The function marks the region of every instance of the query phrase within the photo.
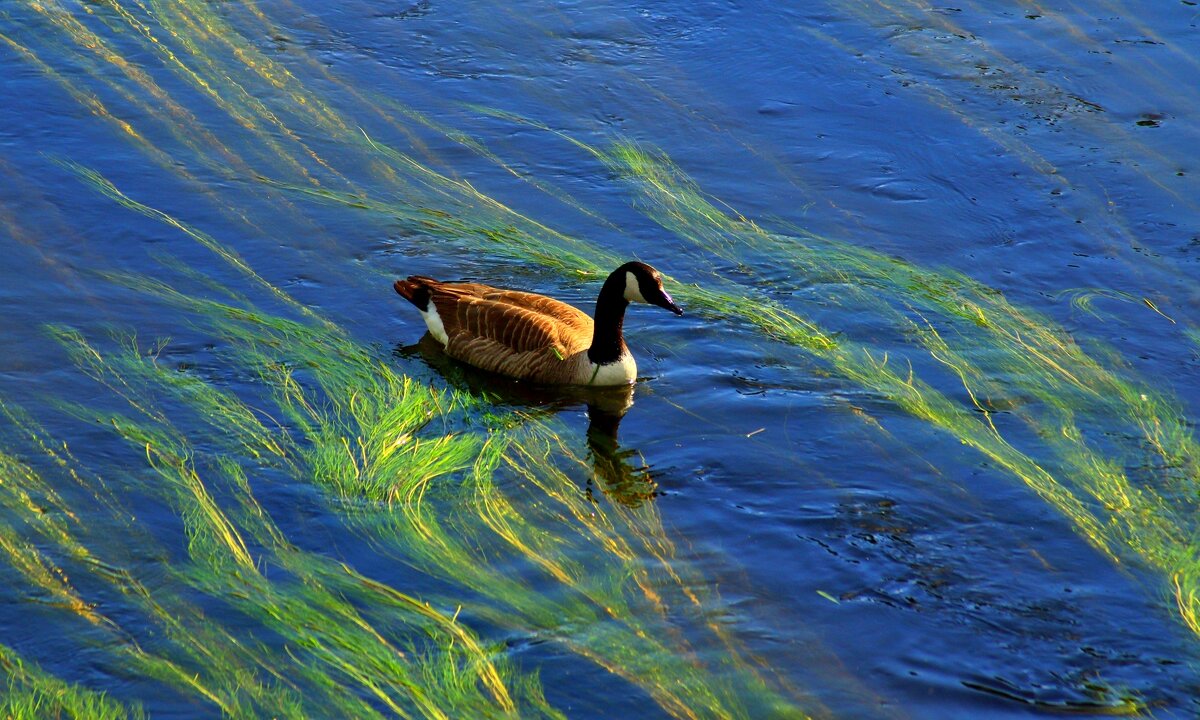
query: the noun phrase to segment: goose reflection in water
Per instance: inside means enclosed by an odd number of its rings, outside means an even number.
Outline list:
[[[612,500],[630,506],[636,506],[653,498],[659,493],[651,470],[637,450],[619,446],[618,435],[620,421],[633,405],[635,385],[609,387],[551,386],[533,385],[477,369],[448,357],[437,340],[426,333],[417,344],[396,346],[394,353],[403,359],[418,356],[455,388],[486,399],[496,405],[516,407],[549,414],[584,406],[589,420],[586,437],[591,472],[585,490],[587,497],[594,502],[596,489]]]

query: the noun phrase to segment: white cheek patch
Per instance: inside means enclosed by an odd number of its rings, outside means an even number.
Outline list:
[[[624,298],[628,301],[646,303],[646,301],[641,293],[638,281],[632,272],[626,272],[626,285],[624,293]]]
[[[420,311],[431,335],[444,346],[448,344],[448,337],[442,321],[433,302],[429,301],[427,311]]]

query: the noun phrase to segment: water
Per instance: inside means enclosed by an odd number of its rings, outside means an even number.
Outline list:
[[[156,717],[287,714],[270,703],[292,697],[302,714],[439,716],[1009,718],[1061,712],[1192,717],[1200,710],[1194,596],[1198,289],[1197,7],[1091,1],[1068,7],[827,3],[799,9],[718,3],[652,5],[367,3],[11,3],[0,8],[4,80],[0,109],[1,399],[12,411],[1,444],[9,493],[0,512],[4,581],[0,642],[33,676],[6,661],[13,704],[56,681]],[[391,278],[416,273],[532,289],[590,308],[606,261],[634,256],[657,266],[688,315],[633,307],[625,325],[643,377],[614,440],[590,425],[586,397],[535,392],[471,374],[418,343],[421,320],[390,291]],[[488,436],[531,445],[473,495],[469,461],[431,479],[425,503],[372,495],[396,458],[370,443],[368,418],[425,442],[448,436],[469,460]],[[302,343],[325,319],[382,374],[480,395],[422,425],[385,422],[360,407],[394,399],[326,336]],[[149,281],[301,322],[307,331],[246,321],[172,297]],[[203,399],[238,397],[285,448],[279,457]],[[470,644],[481,649],[457,666],[466,691],[414,670]],[[279,367],[289,367],[319,410],[316,420],[279,400]],[[727,296],[744,296],[794,314],[774,327]],[[151,355],[165,374],[207,387],[190,395],[142,368]],[[79,345],[46,327],[70,328],[105,360],[91,364]],[[249,563],[220,534],[223,518],[240,533]],[[397,602],[397,592],[430,604],[438,620]],[[87,174],[95,171],[130,200],[124,206]],[[244,468],[246,493],[222,459]],[[203,486],[224,514],[206,515]],[[414,516],[442,524],[425,536]],[[121,354],[133,336],[142,361]]]

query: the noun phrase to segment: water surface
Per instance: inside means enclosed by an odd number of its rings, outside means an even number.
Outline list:
[[[1187,2],[927,6],[919,3],[655,4],[54,2],[0,6],[0,243],[0,400],[3,404],[0,641],[14,715],[53,695],[85,716],[207,716],[1012,718],[1052,714],[1195,716],[1197,705],[1197,382],[1200,237],[1197,7]],[[592,397],[533,391],[467,371],[417,343],[425,328],[389,285],[407,273],[475,280],[551,294],[589,309],[605,271],[631,257],[659,267],[687,316],[633,307],[625,325],[642,374],[615,438]]]

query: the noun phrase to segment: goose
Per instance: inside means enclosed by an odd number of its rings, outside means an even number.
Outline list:
[[[625,263],[612,272],[601,287],[596,304],[595,320],[575,307],[543,295],[465,282],[445,282],[418,275],[394,282],[394,290],[419,310],[431,334],[444,348],[447,355],[481,369],[540,384],[612,386],[634,383],[637,366],[623,338],[623,319],[630,301],[652,304],[682,316],[683,312],[663,288],[660,273],[648,264],[634,261]]]

